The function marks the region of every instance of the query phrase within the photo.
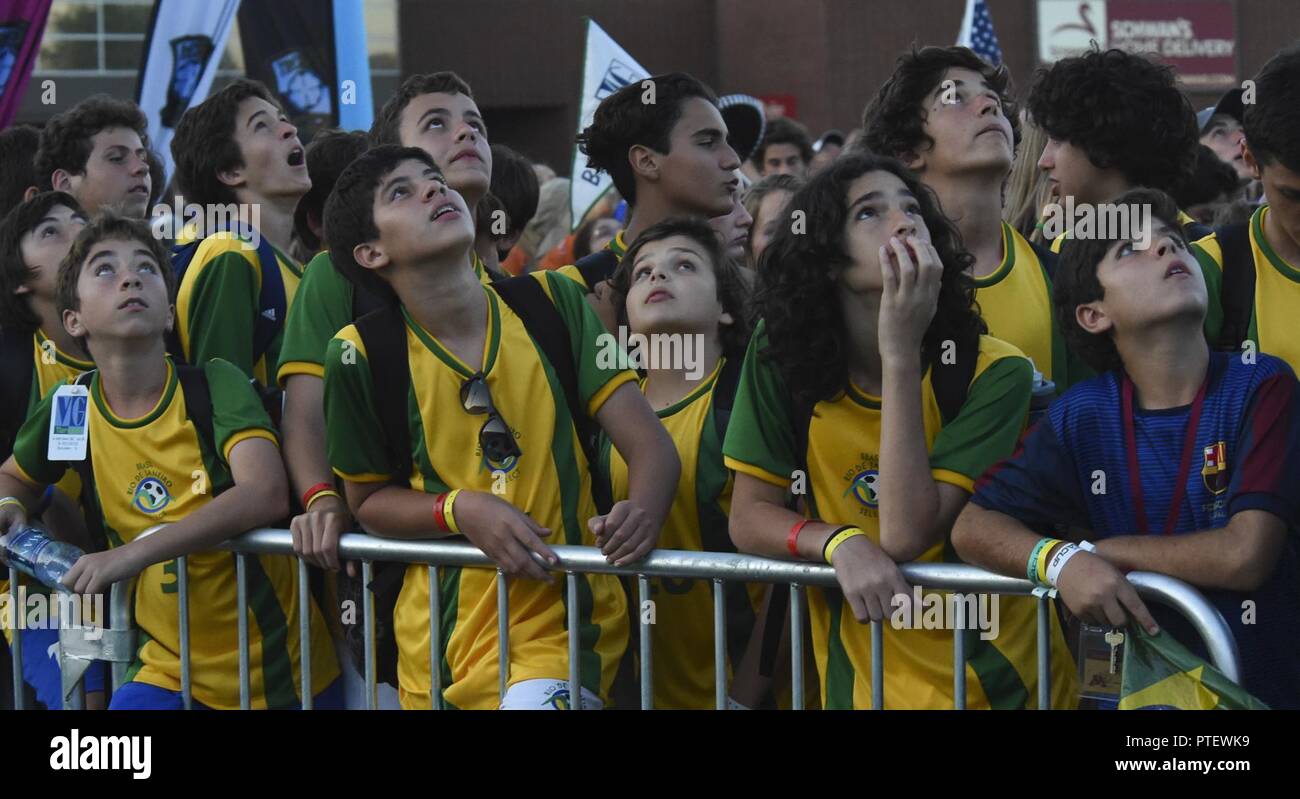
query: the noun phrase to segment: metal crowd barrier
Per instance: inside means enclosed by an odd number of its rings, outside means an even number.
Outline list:
[[[637,578],[639,607],[649,599],[649,577],[695,578],[711,582],[713,593],[716,708],[725,709],[727,700],[725,584],[736,581],[789,585],[792,701],[793,709],[804,708],[804,587],[838,587],[831,566],[728,553],[657,550],[633,566],[613,567],[596,547],[552,546],[560,562],[550,569],[565,573],[567,593],[570,709],[581,709],[577,584],[578,574],[612,574]],[[361,561],[364,584],[370,584],[374,561],[429,564],[431,691],[433,707],[438,710],[442,690],[439,567],[448,566],[497,569],[494,561],[468,543],[387,539],[348,533],[340,539],[340,559]],[[1025,580],[1002,576],[965,564],[912,563],[900,566],[904,577],[912,586],[963,593],[1037,597],[1037,661],[1039,709],[1050,709],[1050,618],[1052,593]],[[64,669],[64,708],[81,708],[80,678],[91,658],[112,662],[113,688],[121,686],[134,651],[127,588],[121,583],[113,586],[109,609],[110,627],[98,641],[86,641],[78,628],[60,631],[60,662]],[[1141,595],[1173,608],[1189,620],[1203,640],[1213,665],[1229,679],[1239,682],[1239,662],[1235,639],[1219,611],[1190,585],[1178,579],[1154,573],[1132,572],[1127,577]],[[291,532],[283,529],[259,529],[230,540],[219,548],[235,552],[239,622],[238,629],[241,709],[249,709],[250,695],[246,556],[253,554],[293,555]],[[302,696],[304,709],[312,708],[310,602],[305,561],[298,560]],[[179,633],[184,708],[192,708],[190,668],[187,570],[184,556],[178,562]],[[509,681],[508,577],[497,568],[499,691],[503,698]],[[364,670],[367,710],[377,707],[374,653],[375,623],[371,590],[363,591],[362,621],[367,652]],[[651,634],[644,614],[635,613],[640,625],[640,698],[642,710],[653,707]],[[965,709],[964,603],[956,602],[959,621],[954,633],[954,693],[956,709]],[[883,708],[883,629],[880,622],[871,622],[873,710]],[[20,638],[13,636],[15,702],[18,707],[22,696]],[[17,571],[10,567],[10,584],[17,609]]]

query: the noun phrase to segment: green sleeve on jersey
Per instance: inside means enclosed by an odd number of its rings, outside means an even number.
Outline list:
[[[260,287],[257,270],[248,259],[236,253],[226,252],[208,262],[196,278],[190,294],[188,317],[189,345],[185,357],[190,364],[202,364],[213,358],[223,358],[236,366],[251,378],[255,376],[254,331],[259,305]]]
[[[334,268],[328,252],[321,252],[310,261],[294,296],[294,301],[288,312],[277,372],[277,381],[282,387],[289,373],[280,374],[279,370],[290,363],[311,364],[323,367],[326,348],[334,334],[352,322],[353,286]]]
[[[54,394],[59,386],[54,386],[31,412],[20,429],[15,440],[12,455],[17,464],[28,477],[40,484],[48,485],[58,482],[71,466],[70,462],[57,461],[53,462],[48,460],[48,440]]]
[[[752,337],[745,356],[723,446],[723,454],[728,460],[759,469],[775,477],[787,478],[796,468],[800,456],[795,451],[796,439],[790,424],[790,395],[775,365],[762,359],[759,353],[768,346],[765,325],[761,320]]]
[[[1201,268],[1206,284],[1208,301],[1206,318],[1204,327],[1207,338],[1211,341],[1217,341],[1221,335],[1223,319],[1222,296],[1222,272],[1219,265],[1210,254],[1194,243],[1191,248]]]
[[[218,457],[222,457],[226,450],[226,443],[236,434],[255,429],[267,431],[278,438],[277,433],[256,391],[245,374],[232,364],[222,359],[212,359],[204,364],[203,369],[207,380],[212,404],[213,442]]]
[[[330,340],[325,355],[324,395],[327,451],[331,468],[342,475],[357,477],[388,478],[393,470],[386,451],[384,431],[378,419],[369,365],[360,348],[354,347],[352,341],[336,337]]]
[[[930,468],[951,471],[975,481],[991,466],[1011,454],[1024,427],[1032,391],[1032,367],[1024,357],[1004,357],[991,364],[972,382],[967,398],[956,419],[941,428],[930,451]]]
[[[622,358],[609,357],[611,352],[617,352],[617,339],[608,333],[588,303],[581,287],[572,280],[547,273],[544,277],[547,281],[554,304],[567,326],[576,363],[579,396],[584,405],[590,407],[592,398],[613,380],[631,372],[617,367]]]

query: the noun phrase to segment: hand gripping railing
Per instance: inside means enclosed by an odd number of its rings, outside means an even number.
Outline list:
[[[552,546],[559,561],[550,569],[565,572],[567,593],[570,709],[581,708],[577,588],[578,574],[613,574],[637,578],[639,606],[649,601],[649,577],[693,578],[708,581],[713,589],[715,646],[715,703],[722,710],[727,700],[725,589],[726,582],[789,584],[790,592],[792,706],[804,708],[803,608],[805,586],[838,587],[832,567],[729,553],[657,550],[632,566],[614,567],[596,547]],[[496,568],[495,562],[470,543],[389,539],[349,533],[340,538],[339,558],[362,561],[363,582],[369,586],[374,561],[429,564],[431,697],[437,709],[442,691],[439,566]],[[1050,709],[1050,635],[1051,593],[1025,580],[998,575],[965,564],[915,563],[900,566],[909,584],[953,592],[1032,596],[1037,600],[1038,708]],[[1160,574],[1133,571],[1127,577],[1140,594],[1170,607],[1188,619],[1203,640],[1213,665],[1229,679],[1239,681],[1238,653],[1232,633],[1218,610],[1186,582]],[[291,533],[282,529],[258,529],[231,540],[220,547],[235,553],[239,620],[240,707],[249,708],[249,646],[245,558],[251,554],[293,555]],[[93,658],[113,661],[113,687],[124,681],[126,664],[121,660],[128,630],[127,591],[115,584],[110,605],[111,628],[100,641],[62,647],[62,662]],[[305,562],[298,560],[303,708],[311,708],[310,607]],[[182,691],[185,708],[192,705],[190,669],[187,571],[182,557],[178,567]],[[509,682],[508,580],[497,568],[499,692],[503,698]],[[371,591],[363,591],[362,618],[366,648],[364,675],[368,709],[377,706],[374,654],[375,621]],[[958,622],[954,631],[954,694],[956,708],[965,708],[966,682],[963,602],[956,602]],[[634,613],[640,624],[641,707],[653,708],[651,636],[646,614]],[[880,621],[871,623],[872,708],[883,708],[883,628]],[[15,674],[21,673],[21,650],[15,635]],[[65,672],[65,697],[69,678]]]

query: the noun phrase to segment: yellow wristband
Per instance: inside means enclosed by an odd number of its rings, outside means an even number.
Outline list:
[[[25,514],[27,511],[26,506],[16,497],[9,496],[0,498],[0,508],[9,505],[16,505],[22,509]]]
[[[309,510],[314,503],[321,498],[327,496],[332,496],[342,500],[342,496],[336,490],[330,489],[327,489],[316,492],[308,502],[303,511]]]
[[[1050,554],[1062,541],[1053,538],[1050,543],[1042,547],[1039,552],[1036,564],[1036,573],[1039,585],[1048,585],[1046,574],[1046,568]]]
[[[838,532],[829,539],[825,546],[823,551],[825,560],[828,564],[832,564],[832,555],[837,548],[846,541],[851,538],[861,536],[867,536],[867,533],[861,529],[856,527],[849,527]]]
[[[454,489],[448,493],[443,505],[443,513],[448,529],[452,532],[458,534],[461,532],[455,520],[453,509],[454,502],[462,489]]]

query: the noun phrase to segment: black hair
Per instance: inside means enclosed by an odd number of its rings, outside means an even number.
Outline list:
[[[1300,45],[1292,45],[1273,56],[1261,69],[1254,79],[1259,102],[1246,104],[1243,123],[1248,148],[1259,164],[1265,166],[1279,162],[1290,171],[1300,173]]]
[[[472,88],[459,76],[450,70],[414,75],[404,80],[398,89],[384,104],[373,122],[370,132],[371,144],[377,144],[401,145],[400,130],[402,112],[415,97],[433,93],[462,94],[473,100]]]
[[[40,182],[34,164],[36,154],[39,148],[40,131],[28,125],[19,125],[0,131],[0,217],[4,215],[23,202],[26,191]]]
[[[762,172],[767,147],[777,144],[790,144],[795,146],[799,151],[801,161],[806,165],[811,161],[813,156],[812,142],[806,127],[789,118],[779,117],[767,122],[763,137],[756,149],[752,160]]]
[[[660,153],[669,153],[671,131],[680,119],[684,100],[700,98],[717,107],[718,99],[711,89],[691,75],[683,73],[666,73],[630,83],[602,100],[595,112],[592,123],[577,135],[576,141],[582,153],[588,156],[588,167],[606,172],[610,175],[617,191],[632,206],[636,200],[635,176],[628,160],[630,147],[641,145]],[[646,83],[653,85],[655,103],[643,103],[643,96],[650,87]]]
[[[1101,51],[1095,47],[1082,55],[1059,60],[1049,68],[1040,68],[1026,104],[1031,117],[1051,138],[1078,146],[1098,169],[1118,169],[1132,185],[1169,190],[1192,172],[1199,136],[1194,109],[1177,86],[1172,68],[1117,49]]]
[[[369,139],[365,133],[334,128],[318,132],[306,150],[306,162],[312,187],[299,201],[294,213],[294,232],[300,242],[311,252],[317,252],[322,246],[322,240],[312,230],[309,220],[314,219],[318,225],[323,225],[323,210],[327,199],[339,175],[346,166],[369,147]]]
[[[838,299],[838,275],[852,263],[843,245],[848,218],[848,191],[853,181],[870,172],[885,171],[897,177],[914,196],[943,267],[937,310],[923,338],[922,356],[928,364],[938,357],[943,340],[967,341],[986,330],[974,301],[974,285],[967,272],[975,257],[965,250],[956,227],[943,215],[936,197],[914,174],[894,158],[855,151],[837,159],[815,175],[793,195],[788,207],[803,212],[810,223],[797,233],[793,226],[781,226],[758,262],[754,312],[765,321],[768,344],[759,355],[774,364],[797,401],[810,405],[833,398],[848,386],[846,327]]]
[[[259,98],[280,109],[279,103],[262,83],[239,78],[199,104],[186,110],[177,125],[171,147],[175,164],[175,180],[178,192],[190,203],[201,205],[237,203],[235,191],[218,178],[218,173],[239,168],[245,163],[235,135],[239,105],[249,98]]]
[[[144,246],[154,258],[165,283],[169,304],[175,301],[177,285],[168,250],[143,221],[123,216],[111,211],[98,213],[77,236],[59,267],[57,297],[60,310],[80,310],[80,300],[77,287],[83,266],[93,247],[106,240],[122,240],[136,242]]]
[[[1221,159],[1212,149],[1205,145],[1198,144],[1195,166],[1193,172],[1178,183],[1170,193],[1180,209],[1221,200],[1235,192],[1240,186],[1242,182],[1235,168]]]
[[[979,73],[999,98],[1004,116],[1010,121],[1013,134],[1013,145],[1018,146],[1021,138],[1019,116],[1015,100],[1010,90],[1010,75],[1005,65],[994,66],[965,46],[927,46],[919,49],[915,47],[899,56],[893,72],[864,109],[862,120],[864,132],[860,140],[861,145],[876,153],[896,157],[933,145],[933,139],[925,133],[924,126],[927,118],[926,99],[939,87],[945,73],[953,68],[964,68]]]
[[[330,256],[335,268],[354,285],[365,289],[390,302],[396,303],[396,296],[387,282],[373,271],[356,264],[353,253],[357,245],[377,239],[379,235],[374,219],[375,194],[383,180],[403,162],[409,160],[419,161],[441,175],[441,171],[427,152],[421,148],[392,145],[378,145],[368,150],[350,163],[339,176],[324,207],[324,225],[327,232]]]
[[[610,283],[619,325],[628,326],[626,299],[632,283],[632,270],[637,257],[646,244],[676,236],[683,236],[693,241],[703,249],[715,277],[718,299],[724,312],[729,313],[733,320],[731,325],[719,325],[718,334],[724,357],[736,359],[743,357],[751,334],[749,319],[749,286],[739,273],[740,268],[728,257],[717,234],[706,220],[696,217],[671,217],[655,224],[644,230],[629,247],[612,276]]]
[[[50,119],[42,130],[35,165],[38,186],[43,190],[51,190],[53,172],[60,169],[75,175],[83,174],[93,149],[92,138],[101,131],[114,128],[127,128],[136,132],[145,148],[149,147],[147,120],[142,110],[133,102],[117,99],[105,94],[98,94],[85,99],[69,110]]]
[[[511,236],[521,232],[537,211],[540,189],[536,173],[530,160],[518,152],[504,145],[492,144],[490,148],[492,153],[492,168],[490,191],[500,202],[506,214],[507,226],[506,236]]]
[[[1076,312],[1079,305],[1104,299],[1104,289],[1098,278],[1098,267],[1113,245],[1125,239],[1117,234],[1107,237],[1093,237],[1082,239],[1068,237],[1063,241],[1053,281],[1053,303],[1058,325],[1070,349],[1096,372],[1109,371],[1123,366],[1111,332],[1095,334],[1086,331],[1077,323]],[[1187,244],[1178,217],[1178,207],[1170,196],[1158,190],[1146,188],[1137,188],[1126,192],[1111,202],[1117,206],[1145,206],[1150,208],[1152,223],[1163,222],[1177,238]]]
[[[52,191],[41,193],[11,209],[0,222],[0,313],[5,330],[27,334],[35,332],[40,323],[26,295],[15,294],[17,290],[27,284],[30,278],[29,269],[22,256],[22,238],[35,230],[52,208],[62,205],[83,216],[85,212],[73,196],[64,192]]]

